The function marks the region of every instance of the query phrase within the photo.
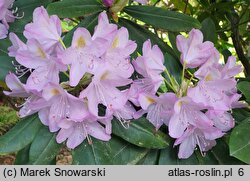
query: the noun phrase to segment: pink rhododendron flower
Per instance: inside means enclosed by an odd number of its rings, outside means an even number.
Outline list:
[[[13,14],[11,10],[10,10],[12,5],[14,2],[14,0],[1,0],[0,3],[0,21],[2,21],[2,22],[7,29],[9,28],[9,27],[8,23],[10,22],[14,22],[15,18],[16,18]]]
[[[92,40],[90,33],[84,28],[78,28],[74,33],[71,47],[66,50],[60,58],[61,58],[62,63],[71,65],[70,72],[70,85],[72,86],[76,86],[85,73],[89,73],[94,74],[94,73],[98,67],[99,63],[101,63],[101,59],[100,58],[105,52],[107,45],[107,41],[104,39],[98,38],[94,40]]]
[[[139,96],[139,102],[143,110],[144,110],[147,112],[147,116],[146,118],[155,126],[156,130],[158,130],[162,124],[168,125],[169,121],[172,116],[174,112],[174,110],[173,106],[177,100],[177,98],[175,94],[173,93],[166,93],[162,94],[158,97],[153,95],[141,94]]]
[[[207,61],[211,54],[214,50],[215,49],[213,43],[208,41],[204,42],[203,41],[203,36],[201,31],[196,29],[192,29],[189,33],[189,37],[187,38],[186,38],[182,35],[178,35],[177,37],[176,44],[178,49],[181,53],[181,61],[183,65],[185,61],[186,67],[191,68],[195,68],[201,65]]]
[[[230,113],[221,111],[216,111],[210,110],[206,112],[206,115],[214,122],[214,126],[221,130],[225,132],[228,131],[233,128],[235,124],[234,119]]]
[[[137,44],[133,41],[129,40],[129,36],[128,31],[126,28],[122,27],[114,33],[114,36],[111,41],[108,49],[103,58],[109,65],[109,66],[114,69],[112,71],[116,72],[121,76],[128,78],[133,74],[134,70],[133,66],[130,61],[130,54],[131,54],[135,51]]]
[[[155,46],[151,47],[151,42],[152,41],[148,40],[143,44],[143,56],[139,57],[134,61],[133,60],[133,64],[135,67],[136,71],[145,77],[153,77],[157,76],[163,72],[165,68],[163,64],[164,60],[164,58],[163,54],[160,49],[157,45],[153,45]]]
[[[232,89],[236,87],[236,82],[235,80],[230,78],[224,79],[223,80],[222,70],[221,72],[217,69],[211,69],[204,78],[204,79],[200,80],[197,86],[188,90],[188,96],[192,98],[194,102],[201,103],[206,107],[210,107],[217,110],[222,110],[226,111],[231,109],[231,101],[230,97],[226,94],[226,92],[230,92]]]
[[[98,104],[102,104],[108,108],[106,109],[113,110],[113,109],[117,110],[121,109],[126,103],[128,99],[127,94],[127,92],[121,92],[117,87],[125,86],[131,83],[133,81],[132,80],[125,78],[121,77],[118,75],[114,74],[110,71],[104,67],[100,67],[96,72],[96,73],[93,77],[91,82],[86,89],[81,92],[80,97],[81,98],[87,98],[88,102],[89,109],[92,114],[96,116],[98,116]]]
[[[109,20],[106,13],[104,12],[102,12],[98,17],[98,24],[95,28],[95,31],[92,38],[93,40],[97,38],[103,38],[108,40],[110,39],[110,35],[111,37],[115,31],[116,32],[118,28],[117,25],[113,24],[111,24],[110,25]]]
[[[16,57],[17,53],[17,52],[20,48],[21,51],[21,49],[23,50],[27,49],[26,43],[25,45],[18,37],[15,33],[10,33],[9,36],[9,38],[12,44],[13,45],[9,47],[8,50],[9,51],[8,55],[12,57]]]
[[[175,103],[174,108],[174,113],[169,122],[169,135],[174,138],[178,138],[181,137],[184,132],[190,124],[195,126],[199,125],[203,127],[208,127],[213,125],[213,123],[202,111],[205,107],[194,102],[193,102],[191,98],[187,97],[182,97]]]
[[[48,50],[57,45],[61,38],[62,29],[61,28],[61,22],[59,18],[55,15],[51,16],[49,16],[45,8],[43,7],[39,7],[34,10],[33,15],[33,22],[28,24],[25,26],[24,35],[27,39],[34,39],[38,40],[40,44],[42,44],[45,49]]]
[[[86,119],[86,120],[80,122],[76,122],[73,120],[65,120],[59,124],[61,128],[56,138],[57,142],[61,143],[67,139],[66,143],[67,147],[73,149],[79,145],[87,138],[90,144],[92,144],[91,137],[90,139],[89,135],[94,137],[100,140],[107,141],[111,139],[111,136],[105,132],[105,128],[99,123],[92,118],[89,119],[91,120]]]
[[[41,96],[40,95],[37,91],[31,90],[30,90],[25,86],[27,85],[22,84],[16,75],[12,73],[11,73],[6,76],[6,80],[5,81],[8,87],[10,88],[11,92],[5,91],[4,90],[4,94],[13,97],[19,97],[26,98],[24,103],[17,107],[21,108],[19,111],[19,116],[22,118],[33,114],[37,112],[37,110],[33,109],[32,105],[31,104],[36,101],[40,99]]]
[[[69,119],[80,120],[88,116],[89,116],[89,112],[88,112],[86,103],[85,103],[81,100],[79,98],[75,97],[68,93],[62,88],[60,86],[55,84],[49,83],[44,88],[42,94],[43,99],[44,97],[44,101],[39,101],[33,104],[33,106],[37,109],[41,108],[40,109],[43,111],[39,111],[39,117],[43,123],[44,124],[48,126],[49,126],[51,132],[59,131],[57,130],[59,129],[58,124],[59,122],[65,119]]]
[[[41,91],[46,84],[50,82],[57,83],[59,83],[59,72],[61,71],[65,71],[66,67],[62,64],[58,62],[56,58],[49,55],[38,41],[34,39],[30,39],[27,43],[27,48],[25,49],[20,49],[17,51],[16,58],[17,62],[26,67],[30,69],[35,69],[31,74],[27,81],[27,85],[29,89],[33,89],[39,91]]]
[[[187,158],[191,156],[197,144],[201,152],[205,152],[209,150],[214,146],[216,145],[216,143],[215,139],[219,138],[223,136],[223,133],[217,129],[213,127],[208,127],[204,129],[200,129],[196,127],[192,126],[188,126],[188,127],[184,134],[175,141],[174,145],[176,145],[180,144],[178,155],[179,158]]]
[[[160,75],[164,70],[165,68],[163,64],[164,60],[163,54],[162,53],[158,46],[154,45],[155,46],[151,47],[151,43],[149,39],[148,41],[144,42],[143,47],[143,56],[138,57],[137,59],[132,62],[135,68],[136,72],[137,72],[144,77],[143,78],[139,78],[133,81],[133,83],[129,91],[129,100],[133,102],[136,106],[140,106],[139,102],[138,101],[139,95],[142,93],[147,93],[153,95],[156,93],[163,81],[163,77]]]

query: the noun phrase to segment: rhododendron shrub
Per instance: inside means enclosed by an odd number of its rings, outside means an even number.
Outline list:
[[[123,14],[117,13],[124,10],[133,17],[133,8],[140,8],[149,14],[154,10],[144,4],[152,4],[147,1],[137,1],[134,6],[127,6],[128,1],[102,1],[103,4],[87,0],[78,3],[98,7],[91,15],[86,15],[80,23],[67,33],[63,26],[64,22],[76,23],[74,12],[70,14],[56,11],[58,7],[71,7],[68,1],[50,3],[46,10],[46,5],[35,7],[30,20],[23,28],[22,34],[13,31],[8,33],[9,24],[17,17],[18,10],[10,11],[15,1],[3,1],[0,5],[1,10],[0,38],[8,38],[11,43],[6,50],[14,68],[7,73],[5,79],[6,86],[3,92],[5,96],[12,97],[18,110],[18,115],[22,120],[4,136],[0,137],[0,153],[8,153],[20,151],[19,154],[27,154],[22,150],[28,150],[29,158],[28,163],[43,164],[50,164],[64,145],[73,152],[73,163],[79,164],[93,164],[89,159],[90,151],[94,150],[94,159],[100,159],[96,164],[127,164],[118,158],[112,159],[112,155],[120,154],[120,149],[124,154],[127,161],[138,157],[152,159],[148,153],[160,151],[162,159],[167,154],[184,160],[197,155],[205,159],[207,154],[218,146],[223,138],[228,136],[236,124],[234,110],[247,110],[248,105],[241,94],[237,89],[237,76],[241,75],[245,66],[238,63],[235,56],[228,56],[223,63],[220,53],[213,42],[207,39],[198,21],[191,17],[180,13],[174,15],[160,8],[155,8],[160,11],[157,16],[176,17],[176,25],[179,29],[152,22],[152,26],[158,28],[164,28],[169,31],[185,32],[171,38],[172,48],[156,36],[151,30],[144,29],[134,22],[123,18]],[[10,145],[9,135],[21,130],[20,139],[24,137],[27,143]],[[44,160],[37,154],[37,149],[47,156],[49,160]],[[138,19],[143,21],[147,15],[141,17],[139,13],[134,15]],[[151,24],[151,19],[146,19],[145,23]],[[127,148],[129,153],[122,149],[125,144]],[[25,130],[31,133],[27,138]],[[84,162],[85,154],[89,157]],[[186,21],[187,25],[183,25],[182,21]],[[23,142],[17,138],[15,142]],[[138,163],[144,163],[142,158]],[[159,17],[159,22],[164,21]],[[244,94],[244,89],[240,89]],[[36,144],[42,140],[41,144]],[[236,157],[244,161],[241,157]]]

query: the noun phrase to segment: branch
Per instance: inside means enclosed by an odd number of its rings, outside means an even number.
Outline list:
[[[246,77],[250,77],[250,64],[248,59],[244,54],[243,48],[240,41],[239,28],[238,29],[240,19],[238,15],[236,14],[234,10],[233,9],[232,13],[231,13],[227,15],[229,20],[230,20],[232,33],[231,36],[233,43],[235,49],[239,59],[242,63],[244,67],[245,71]]]

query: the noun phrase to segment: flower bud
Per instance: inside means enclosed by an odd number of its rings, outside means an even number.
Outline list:
[[[103,4],[107,7],[111,7],[113,3],[114,0],[102,0]]]

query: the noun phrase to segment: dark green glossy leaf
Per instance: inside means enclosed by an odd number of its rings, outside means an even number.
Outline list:
[[[250,164],[250,154],[249,156],[250,150],[250,118],[248,118],[241,123],[241,124],[234,128],[231,134],[230,139],[229,145],[230,147],[230,155],[235,157],[248,164]]]
[[[233,110],[233,114],[232,114],[237,124],[238,123],[239,123],[243,121],[247,118],[250,117],[250,110],[247,108],[238,108],[240,109],[235,109]]]
[[[245,97],[247,102],[250,103],[250,90],[249,92],[250,88],[250,82],[246,81],[242,81],[237,84],[238,89],[242,92]]]
[[[173,56],[176,56],[172,48],[169,46],[164,42],[156,35],[150,31],[135,23],[129,20],[121,18],[120,20],[119,18],[119,25],[127,28],[129,32],[130,39],[135,40],[137,44],[137,52],[142,53],[142,47],[144,42],[149,39],[151,40],[152,44],[157,44],[159,47],[163,52],[163,53],[167,52]],[[137,55],[138,54],[134,54],[135,58]]]
[[[29,163],[29,155],[30,145],[27,146],[18,152],[15,159],[15,165],[25,165]]]
[[[229,148],[226,142],[222,139],[218,139],[219,140],[216,140],[217,142],[216,146],[212,148],[211,152],[218,161],[219,164],[224,165],[229,165],[242,164],[242,162],[241,162],[235,158],[230,156],[229,152]]]
[[[79,147],[72,151],[73,157],[73,164],[80,165],[132,165],[136,164],[147,154],[148,150],[143,148],[137,147],[114,136],[113,135],[111,140],[107,142],[102,141],[92,138],[93,142],[91,145],[86,142],[88,141],[84,141]]]
[[[215,25],[213,21],[209,16],[208,18],[204,19],[201,24],[202,24],[202,26],[201,30],[203,34],[204,40],[205,41],[210,41],[214,43],[217,41],[217,36],[216,29]]]
[[[160,154],[159,161],[159,165],[195,165],[199,164],[198,158],[194,154],[187,159],[178,159],[177,154],[177,149],[172,147],[173,146],[170,146],[165,149],[162,149]]]
[[[0,56],[8,56],[8,51],[7,50],[8,48],[11,44],[8,38],[5,39],[1,40],[0,41]],[[0,60],[1,62],[1,57]]]
[[[4,135],[0,137],[0,154],[4,154],[16,152],[22,149],[26,146],[30,144],[33,140],[41,126],[42,125],[37,115],[38,114],[35,114],[19,121],[16,125],[15,127],[14,127],[8,132]]]
[[[166,53],[164,57],[165,60],[164,63],[165,66],[169,72],[169,74],[175,78],[178,83],[182,82],[181,81],[182,71],[182,66],[179,60],[174,57],[168,53]],[[168,76],[164,74],[167,79],[168,77]]]
[[[129,142],[138,146],[148,148],[153,148],[151,149],[157,148],[159,149],[168,147],[170,138],[160,131],[156,131],[153,125],[144,117],[140,118],[141,119],[131,121],[130,124],[129,129],[125,129],[120,123],[117,119],[113,119],[112,123],[112,127],[113,133],[114,134],[120,137]]]
[[[15,59],[8,56],[0,56],[0,81],[5,81],[5,76],[10,72],[15,72],[15,69],[12,63],[13,59],[14,61]]]
[[[62,145],[57,143],[56,140],[56,134],[54,133],[49,132],[48,127],[43,126],[39,131],[37,135],[33,141],[30,148],[29,161],[30,164],[40,165],[44,165],[49,164],[54,160],[56,156],[59,152]]]
[[[151,149],[153,150],[150,150],[146,156],[141,160],[140,161],[138,164],[139,165],[157,165],[158,163],[159,156],[160,150],[155,149]]]
[[[176,43],[176,38],[178,34],[179,33],[173,32],[168,32],[168,34],[169,40],[174,51],[177,57],[180,57],[180,53],[177,48]]]
[[[184,31],[189,31],[193,28],[200,28],[201,26],[198,20],[184,14],[179,13],[177,12],[171,11],[161,8],[150,6],[129,6],[125,8],[124,9],[125,12],[133,17],[138,19],[156,28],[164,29],[164,30],[177,32]]]
[[[47,8],[49,14],[55,14],[59,16],[61,18],[71,18],[75,17],[86,16],[100,12],[104,10],[105,9],[103,5],[98,2],[94,0],[62,0],[64,1],[60,1],[53,3],[49,4],[49,5]]]
[[[232,53],[227,49],[223,49],[222,52],[221,52],[224,58],[224,62],[226,63],[228,59],[228,57],[232,55]]]

